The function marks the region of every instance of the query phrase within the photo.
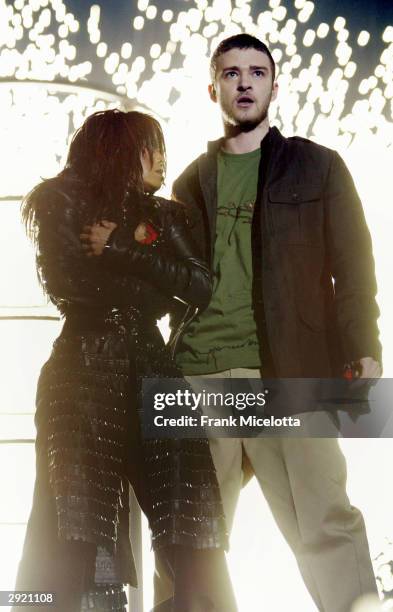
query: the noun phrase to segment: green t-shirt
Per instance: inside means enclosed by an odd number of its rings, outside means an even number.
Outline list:
[[[261,363],[254,316],[252,306],[252,277],[251,226],[253,211],[257,193],[258,171],[260,159],[260,149],[243,154],[233,154],[222,151],[218,153],[218,177],[217,182],[218,194],[216,236],[213,261],[213,295],[209,306],[188,328],[182,340],[177,356],[177,362],[186,375],[206,374],[238,367],[259,367]]]

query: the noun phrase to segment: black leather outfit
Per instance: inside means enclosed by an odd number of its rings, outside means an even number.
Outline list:
[[[36,416],[37,438],[36,442],[37,472],[33,504],[16,589],[58,590],[58,612],[73,612],[81,609],[80,592],[91,590],[90,597],[98,610],[124,610],[120,594],[123,582],[136,586],[136,575],[128,533],[128,480],[133,485],[141,506],[148,517],[155,549],[177,545],[199,549],[227,548],[227,535],[219,490],[207,440],[142,441],[137,417],[142,377],[180,377],[156,325],[156,320],[169,310],[174,296],[196,307],[206,305],[211,291],[209,272],[191,247],[180,205],[158,198],[134,195],[116,220],[118,228],[112,233],[109,246],[100,257],[86,257],[79,238],[83,226],[89,219],[87,201],[79,182],[69,177],[47,182],[41,189],[38,215],[38,270],[46,292],[65,318],[63,329],[39,378]],[[153,224],[159,235],[152,245],[141,245],[133,239],[134,229],[141,220]],[[73,584],[74,600],[70,600],[65,592],[67,582]],[[100,557],[106,560],[101,575],[97,576]],[[93,593],[98,582],[106,587],[106,592]],[[90,605],[86,594],[81,607]]]

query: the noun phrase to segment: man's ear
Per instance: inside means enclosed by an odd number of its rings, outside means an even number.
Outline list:
[[[214,84],[209,84],[208,89],[209,95],[211,100],[216,103],[217,101],[217,97],[216,90]]]
[[[277,97],[278,91],[278,84],[276,80],[273,84],[272,91],[272,96],[271,101],[275,101]]]

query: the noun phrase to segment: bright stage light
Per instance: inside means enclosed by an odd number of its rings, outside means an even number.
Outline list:
[[[132,45],[128,42],[125,43],[124,42],[121,48],[121,55],[123,59],[128,59],[131,57],[132,51]]]
[[[393,26],[389,25],[391,26],[386,27],[386,28],[383,33],[382,38],[384,42],[388,43],[392,43],[393,41]]]
[[[102,58],[105,57],[108,51],[108,46],[106,43],[102,42],[100,42],[97,46],[96,52],[98,57]]]
[[[344,73],[345,77],[349,78],[349,79],[353,77],[356,71],[357,67],[356,63],[352,61],[348,62],[344,69]]]
[[[296,45],[292,44],[293,45],[289,45],[286,49],[286,52],[287,56],[292,57],[297,53],[297,49]]]
[[[114,74],[119,62],[119,55],[116,53],[112,53],[106,58],[104,66],[105,70],[108,74]]]
[[[275,62],[275,63],[279,63],[282,57],[282,51],[279,49],[274,49],[272,53],[273,58]]]
[[[58,29],[58,33],[61,38],[67,38],[69,33],[68,27],[64,24],[61,24]]]
[[[287,9],[283,6],[277,6],[273,11],[273,19],[277,20],[278,21],[283,21],[285,18],[287,13]]]
[[[363,30],[360,33],[357,41],[359,46],[363,46],[367,45],[370,39],[370,35],[369,32]]]
[[[337,35],[337,40],[340,42],[346,42],[349,36],[349,31],[346,29],[344,28],[340,30]]]
[[[305,33],[303,38],[303,42],[304,46],[308,47],[312,46],[312,45],[314,42],[316,34],[314,30],[310,29],[308,29]]]
[[[314,53],[311,59],[311,64],[316,66],[320,66],[322,64],[323,58],[321,54],[317,53]]]
[[[313,2],[305,2],[305,3],[298,16],[298,20],[302,23],[304,23],[308,21],[312,14],[314,10],[315,6]]]
[[[133,26],[135,30],[142,30],[144,26],[144,18],[141,16],[136,16],[133,22]]]
[[[161,52],[161,46],[158,44],[156,43],[152,45],[150,49],[150,56],[155,59],[156,59],[160,56]]]
[[[340,16],[338,17],[337,17],[333,25],[334,30],[335,30],[338,32],[345,27],[346,23],[346,19]]]
[[[173,11],[168,9],[165,9],[162,14],[162,18],[164,22],[170,22],[173,18]]]
[[[146,11],[146,15],[147,19],[151,20],[155,19],[155,18],[157,14],[157,7],[152,5],[148,7]]]

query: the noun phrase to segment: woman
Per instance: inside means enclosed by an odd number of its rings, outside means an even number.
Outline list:
[[[33,502],[16,589],[56,592],[56,603],[52,609],[62,612],[125,610],[123,584],[137,585],[128,532],[128,480],[149,520],[154,550],[159,550],[174,578],[174,597],[156,608],[164,611],[213,610],[229,612],[235,608],[223,554],[227,533],[214,469],[206,440],[182,441],[142,441],[138,416],[142,377],[179,377],[155,323],[168,309],[174,296],[193,306],[203,306],[210,298],[210,279],[205,264],[197,257],[189,239],[184,216],[179,205],[147,195],[162,185],[165,167],[165,146],[159,123],[143,113],[112,110],[92,114],[73,137],[65,168],[59,175],[38,185],[25,199],[22,216],[38,247],[37,264],[42,285],[65,319],[63,329],[40,376],[37,393],[36,440],[37,474]],[[83,227],[101,223],[109,239],[100,257],[92,244],[86,249],[80,239]]]

